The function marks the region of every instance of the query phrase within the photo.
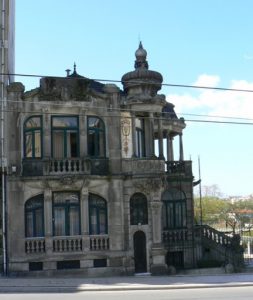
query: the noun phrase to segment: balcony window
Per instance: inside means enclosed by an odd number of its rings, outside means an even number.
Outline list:
[[[148,214],[147,201],[146,197],[142,194],[141,193],[137,193],[133,195],[130,200],[130,224],[133,225],[144,224],[148,224]]]
[[[54,192],[53,195],[53,231],[55,236],[65,236],[80,235],[80,202],[78,193],[70,192]]]
[[[31,116],[25,121],[24,126],[24,157],[27,158],[41,158],[42,156],[42,120],[41,116]]]
[[[100,118],[96,117],[88,117],[88,155],[92,157],[105,157],[105,127],[104,123]]]
[[[52,151],[53,157],[57,159],[79,157],[79,135],[78,116],[52,116]]]
[[[142,118],[137,118],[135,119],[136,135],[136,141],[135,139],[136,147],[136,153],[137,157],[142,158],[140,157],[145,157],[145,140],[144,123],[144,119]]]
[[[44,235],[44,198],[42,194],[37,196],[36,196],[26,201],[25,206],[25,236],[28,237],[43,237]]]
[[[107,205],[106,201],[102,198],[96,195],[90,193],[89,198],[89,231],[91,235],[102,234],[107,234],[108,230],[107,225]]]
[[[170,229],[182,228],[186,227],[186,199],[185,195],[182,191],[175,189],[170,189],[172,190],[165,191],[162,196],[163,206],[163,230]]]

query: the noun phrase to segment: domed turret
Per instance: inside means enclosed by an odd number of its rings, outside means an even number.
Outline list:
[[[146,61],[147,55],[147,51],[143,47],[142,43],[140,41],[139,47],[135,53],[136,58],[134,66],[135,70],[127,73],[123,76],[121,80],[125,91],[129,95],[140,95],[155,96],[158,90],[160,90],[163,79],[162,75],[158,72],[147,69],[149,68],[147,60]]]

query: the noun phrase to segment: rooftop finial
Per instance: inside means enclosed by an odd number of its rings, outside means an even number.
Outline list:
[[[74,69],[73,73],[76,73],[76,63],[74,61]]]
[[[139,48],[136,50],[135,55],[136,57],[135,66],[136,70],[138,68],[144,68],[148,69],[148,64],[146,60],[147,54],[147,52],[143,47],[141,40],[139,43]]]

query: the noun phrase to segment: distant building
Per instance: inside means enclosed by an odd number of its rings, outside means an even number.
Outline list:
[[[209,227],[195,226],[193,206],[193,179],[191,161],[184,160],[182,134],[185,127],[185,121],[176,115],[173,104],[166,102],[164,95],[157,93],[161,88],[163,79],[160,73],[149,70],[146,51],[141,43],[136,52],[135,69],[122,76],[123,91],[113,84],[104,84],[78,75],[75,65],[71,75],[69,71],[66,78],[46,77],[41,79],[39,87],[26,93],[21,83],[11,83],[8,88],[8,99],[16,101],[10,101],[9,108],[13,112],[8,115],[8,176],[7,180],[8,252],[8,267],[10,273],[34,272],[42,272],[46,274],[67,273],[76,273],[88,276],[106,274],[111,275],[149,272],[153,274],[163,274],[175,269],[196,267],[199,261],[214,256],[224,263],[232,257],[229,253],[235,253],[235,247],[229,248],[230,239]],[[176,140],[179,145],[178,160],[174,159],[173,145]]]

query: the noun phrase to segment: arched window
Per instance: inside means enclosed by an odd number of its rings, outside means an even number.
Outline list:
[[[55,236],[63,236],[80,235],[80,206],[79,193],[73,192],[54,192],[53,195],[53,232]]]
[[[79,131],[78,116],[52,116],[52,153],[53,157],[57,159],[79,157]]]
[[[44,196],[41,194],[27,200],[25,204],[25,236],[28,237],[43,237],[44,235]]]
[[[181,191],[177,189],[170,189],[172,190],[165,191],[162,196],[163,206],[163,229],[169,229],[182,228],[186,227],[186,198],[184,192]]]
[[[92,157],[105,157],[105,126],[103,121],[99,118],[94,116],[90,116],[87,121],[88,123],[88,140],[87,138],[88,146],[88,155]]]
[[[90,193],[89,198],[89,231],[91,235],[100,234],[107,234],[108,232],[107,219],[107,205],[106,201],[102,198],[96,195]]]
[[[147,201],[146,196],[140,193],[137,193],[133,195],[130,200],[130,224],[132,225],[136,225],[140,224],[145,225],[143,224],[148,224],[148,214]]]
[[[24,123],[24,157],[27,158],[41,158],[42,156],[42,117],[40,116],[30,116]]]

